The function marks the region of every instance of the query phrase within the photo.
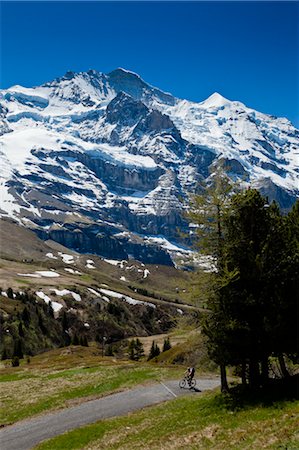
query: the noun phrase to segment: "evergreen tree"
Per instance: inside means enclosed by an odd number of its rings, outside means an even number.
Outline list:
[[[221,377],[221,392],[228,391],[228,386],[226,374],[226,362],[224,344],[221,349],[221,339],[225,333],[224,329],[223,304],[222,293],[219,286],[226,277],[224,263],[224,221],[228,210],[230,206],[232,187],[230,180],[220,170],[216,170],[210,185],[206,187],[204,195],[195,195],[191,200],[190,206],[187,217],[190,222],[197,225],[196,231],[198,239],[197,244],[201,253],[205,253],[212,257],[216,268],[213,280],[211,276],[208,291],[208,306],[212,313],[204,323],[203,330],[209,338],[209,350],[212,357],[220,367]]]
[[[77,333],[75,333],[73,338],[72,343],[74,346],[79,345],[80,345],[79,339]]]
[[[277,204],[268,205],[266,200],[255,189],[250,189],[245,192],[234,196],[232,200],[232,207],[225,221],[226,230],[225,261],[228,273],[234,273],[234,277],[220,287],[222,299],[222,321],[223,331],[222,344],[225,348],[225,354],[228,362],[235,365],[242,364],[244,374],[248,371],[249,382],[253,386],[266,383],[268,379],[269,357],[274,354],[279,357],[283,368],[282,354],[296,352],[296,311],[298,307],[298,261],[298,236],[293,228],[299,225],[295,207],[287,218],[282,218]],[[293,230],[288,233],[288,226]],[[241,378],[245,381],[245,375]]]
[[[284,360],[283,354],[289,355],[295,362],[298,358],[297,332],[298,328],[297,317],[299,305],[299,200],[297,201],[287,216],[283,217],[276,217],[276,227],[272,227],[264,253],[263,258],[265,277],[265,284],[268,298],[270,299],[273,313],[269,320],[271,327],[269,339],[271,343],[271,349],[278,358],[281,366],[281,370],[284,375],[288,375]]]
[[[8,359],[8,355],[6,347],[5,346],[2,352],[1,359],[1,360],[5,360]]]
[[[241,365],[242,380],[245,384],[247,376],[252,387],[268,381],[269,356],[273,355],[279,358],[282,372],[287,375],[283,354],[289,355],[295,362],[298,358],[297,334],[299,277],[299,202],[296,203],[291,211],[286,217],[282,216],[276,203],[269,205],[257,190],[251,189],[230,197],[229,189],[218,199],[219,191],[216,186],[212,194],[208,192],[207,198],[200,196],[195,197],[189,217],[192,222],[198,224],[199,243],[204,251],[214,256],[217,271],[210,285],[208,304],[209,313],[203,323],[203,331],[208,338],[209,353],[213,360],[220,365],[222,390],[226,390],[227,386],[226,382],[225,365]]]
[[[67,331],[69,328],[69,322],[67,314],[65,310],[63,311],[62,320],[62,327],[64,331]]]
[[[162,351],[164,352],[172,348],[171,347],[171,346],[169,337],[165,338],[167,339],[164,339],[163,349]]]
[[[47,306],[47,312],[50,317],[54,318],[54,311],[52,306],[52,302],[50,301]]]
[[[38,323],[39,327],[44,335],[48,334],[47,333],[47,329],[44,323],[44,321],[43,317],[41,313],[39,313],[38,316]]]
[[[160,352],[160,348],[159,347],[155,342],[154,340],[152,343],[152,344],[148,358],[148,360],[150,360],[158,356],[159,356]]]
[[[28,328],[29,325],[31,320],[30,313],[27,307],[26,305],[22,313],[21,318],[27,328]]]
[[[135,358],[136,360],[140,360],[144,355],[144,350],[142,342],[137,338],[135,344]]]
[[[14,297],[13,289],[10,287],[9,287],[6,292],[8,298],[13,299]]]
[[[81,346],[86,346],[86,347],[90,346],[88,344],[88,340],[86,335],[84,335],[80,337],[79,341]]]
[[[135,343],[134,339],[130,341],[128,347],[128,355],[130,360],[135,360]]]
[[[271,222],[267,203],[257,190],[250,189],[242,193],[235,195],[232,200],[232,207],[226,221],[226,250],[225,260],[229,271],[233,271],[236,276],[220,289],[224,298],[226,336],[225,337],[226,350],[231,364],[239,363],[243,364],[248,363],[249,367],[249,380],[252,385],[258,385],[260,374],[259,363],[263,362],[263,372],[265,374],[269,355],[269,350],[266,337],[265,322],[267,312],[269,306],[267,297],[264,291],[264,281],[262,266],[262,253],[269,234]]]
[[[24,337],[24,332],[22,324],[22,322],[19,322],[18,328],[18,332],[20,337]]]
[[[23,347],[21,339],[17,339],[13,341],[15,342],[14,343],[13,356],[19,357],[17,358],[22,359],[24,357],[23,352]]]
[[[155,356],[155,348],[156,346],[155,341],[152,341],[152,346],[151,344],[150,352],[148,358],[148,360],[150,360],[154,358]]]
[[[128,351],[129,359],[133,360],[138,361],[144,356],[144,352],[143,345],[139,339],[137,338],[135,341],[134,339],[130,341],[128,347]]]

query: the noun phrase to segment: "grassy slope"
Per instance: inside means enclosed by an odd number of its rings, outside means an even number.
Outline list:
[[[29,364],[24,360],[19,368],[3,367],[0,372],[1,392],[0,425],[6,425],[42,412],[73,405],[87,399],[97,398],[106,394],[129,388],[135,385],[167,378],[175,378],[181,374],[182,369],[162,367],[145,363],[136,363],[100,356],[101,352],[97,348],[77,346],[54,350],[32,358]]]
[[[120,418],[105,420],[76,430],[57,437],[39,445],[38,450],[102,449],[119,449],[123,450],[140,449],[205,449],[209,448],[222,450],[229,449],[258,449],[265,448],[294,450],[299,448],[298,420],[299,416],[299,401],[277,401],[267,405],[258,404],[248,405],[242,409],[234,408],[223,397],[216,393],[209,393],[202,396],[182,398]]]
[[[31,231],[8,220],[0,220],[0,268],[1,288],[5,290],[10,286],[15,290],[28,288],[32,290],[56,286],[59,288],[76,286],[80,289],[93,285],[106,284],[111,288],[132,296],[132,291],[129,286],[147,290],[149,295],[160,296],[172,302],[176,300],[182,302],[193,303],[199,296],[193,292],[194,286],[189,280],[193,277],[189,272],[177,270],[173,267],[152,265],[143,266],[135,261],[131,261],[122,268],[107,263],[97,256],[80,254],[66,248],[52,241],[42,241]],[[60,273],[60,278],[38,278],[22,277],[17,273],[31,273],[37,270],[48,270],[52,267]],[[65,264],[57,254],[58,250],[75,256],[75,264]],[[96,269],[90,270],[86,268],[86,261],[89,257],[94,260]],[[64,268],[79,270],[83,274],[80,276],[67,273]],[[50,259],[45,255],[51,251],[58,259]],[[142,272],[146,268],[151,273],[145,279]],[[134,293],[134,297],[143,298],[139,294]],[[125,276],[126,281],[119,280]],[[155,300],[149,298],[149,302]]]

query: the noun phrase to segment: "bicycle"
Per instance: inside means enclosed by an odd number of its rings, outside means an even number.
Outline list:
[[[185,376],[181,381],[180,379],[179,386],[181,388],[185,388],[186,384],[188,384],[190,389],[195,387],[196,383],[196,380],[193,378],[190,380],[188,376]]]

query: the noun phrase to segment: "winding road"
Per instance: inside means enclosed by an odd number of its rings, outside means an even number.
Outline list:
[[[1,450],[27,450],[32,448],[43,440],[51,438],[70,430],[104,419],[120,416],[143,408],[147,406],[154,405],[184,395],[196,395],[203,391],[215,388],[220,384],[219,379],[197,379],[197,387],[193,390],[178,388],[178,381],[169,381],[140,387],[114,394],[98,399],[85,402],[79,405],[19,422],[13,425],[5,427],[0,430],[0,446]]]

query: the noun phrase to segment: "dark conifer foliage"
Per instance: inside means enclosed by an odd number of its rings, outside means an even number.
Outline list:
[[[128,350],[129,358],[132,360],[138,361],[144,356],[144,352],[143,345],[139,339],[137,337],[136,340],[134,339],[129,342]]]
[[[152,343],[152,344],[148,358],[148,360],[150,360],[160,355],[161,352],[159,347],[155,342],[154,340]]]
[[[299,207],[297,202],[287,216],[283,216],[275,203],[269,204],[256,189],[250,189],[232,196],[222,217],[221,228],[221,246],[217,259],[217,270],[209,297],[208,306],[210,312],[203,325],[203,330],[208,338],[209,351],[211,356],[222,368],[226,365],[239,366],[241,369],[242,381],[256,387],[267,383],[269,375],[269,357],[276,357],[280,364],[282,374],[287,375],[284,355],[298,361],[298,344],[297,335],[298,331],[299,285]],[[218,224],[215,215],[213,220]]]
[[[170,349],[171,349],[171,345],[169,337],[168,336],[165,340],[164,338],[163,348],[162,352],[164,352]]]
[[[8,298],[13,299],[14,297],[13,289],[9,287],[6,292]]]

